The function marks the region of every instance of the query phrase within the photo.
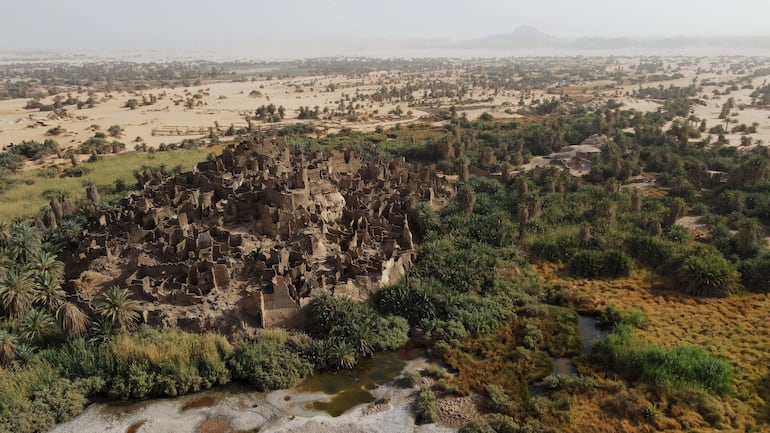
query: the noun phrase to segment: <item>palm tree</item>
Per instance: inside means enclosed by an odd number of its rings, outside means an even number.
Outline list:
[[[676,274],[683,290],[687,293],[694,296],[717,297],[724,297],[736,292],[740,286],[740,275],[732,264],[717,251],[704,250],[695,252],[684,259]]]
[[[40,248],[41,240],[41,233],[35,227],[22,223],[16,223],[12,229],[12,234],[8,249],[12,256],[21,263],[26,263],[33,254]]]
[[[68,337],[75,335],[79,335],[85,332],[88,327],[88,315],[76,305],[71,302],[64,301],[56,311],[56,321],[64,335]]]
[[[638,188],[634,188],[632,193],[631,200],[632,205],[631,205],[633,212],[639,213],[642,209],[642,197],[640,192]]]
[[[41,342],[47,335],[51,333],[55,326],[54,318],[48,313],[42,310],[36,309],[32,309],[22,321],[19,328],[24,339],[31,342]]]
[[[475,206],[475,195],[472,189],[468,185],[464,185],[459,188],[456,199],[457,201],[458,207],[461,211],[467,215],[472,214]]]
[[[69,337],[72,336],[79,335],[86,331],[89,321],[88,317],[78,306],[73,303],[64,301],[56,311],[56,317],[59,327],[65,336]]]
[[[366,357],[371,356],[374,352],[374,347],[372,343],[376,338],[372,329],[374,325],[368,321],[362,321],[351,326],[351,334],[348,340],[350,341],[358,357]]]
[[[738,254],[743,258],[749,258],[755,255],[757,251],[758,231],[759,233],[760,227],[756,221],[748,219],[740,224],[737,234],[737,246]]]
[[[56,255],[50,252],[41,249],[33,254],[30,259],[29,264],[32,269],[37,272],[49,272],[54,277],[58,279],[63,278],[64,270],[64,264],[58,260]]]
[[[0,248],[6,248],[9,246],[11,238],[11,233],[6,224],[1,222],[0,223]]]
[[[37,287],[37,292],[35,295],[35,302],[45,307],[48,311],[52,312],[56,311],[63,301],[66,295],[66,294],[61,288],[61,279],[50,272],[46,270],[37,273],[35,276]]]
[[[15,351],[15,357],[17,361],[23,364],[27,364],[31,360],[34,355],[36,349],[35,346],[22,342],[17,344]]]
[[[0,329],[0,365],[8,365],[12,362],[15,357],[16,349],[18,345],[18,341],[17,337],[13,334],[6,330]]]
[[[350,344],[341,340],[335,343],[330,354],[330,363],[337,369],[350,369],[356,365],[357,361],[355,348]]]
[[[118,331],[114,322],[103,317],[98,318],[92,322],[89,331],[89,341],[93,343],[99,343],[108,341],[117,334]]]
[[[30,309],[34,300],[35,295],[34,282],[29,273],[19,269],[10,269],[0,280],[0,303],[8,312],[12,318],[19,318],[24,316]]]
[[[96,313],[114,323],[122,330],[133,327],[138,321],[140,317],[138,301],[131,298],[131,292],[126,289],[122,289],[117,286],[113,286],[99,295],[95,305],[95,309]]]

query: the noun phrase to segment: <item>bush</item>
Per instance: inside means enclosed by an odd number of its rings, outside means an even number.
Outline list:
[[[683,259],[675,274],[684,292],[694,296],[719,297],[724,297],[736,292],[739,286],[739,275],[734,265],[728,261],[717,251],[704,248],[699,248]]]
[[[430,377],[434,379],[441,379],[447,377],[447,371],[443,368],[439,366],[434,365],[430,365],[421,371],[421,374],[424,376]]]
[[[304,359],[287,345],[285,341],[273,336],[260,336],[253,340],[244,343],[237,348],[233,356],[228,362],[234,378],[247,381],[259,391],[266,391],[292,387],[300,380],[313,372],[313,365]]]
[[[674,253],[674,245],[671,241],[657,237],[637,235],[633,236],[626,240],[625,245],[627,252],[635,259],[642,264],[653,267],[661,266],[670,261]]]
[[[422,277],[434,278],[445,284],[449,290],[465,293],[472,292],[478,293],[495,287],[495,273],[494,269],[497,263],[499,251],[487,245],[465,238],[452,240],[446,239],[426,242],[421,245],[416,271]]]
[[[672,348],[665,348],[643,343],[634,336],[633,328],[627,325],[621,325],[605,339],[597,343],[594,349],[595,358],[606,365],[611,370],[632,380],[639,380],[653,386],[672,388],[679,387],[688,387],[701,388],[722,395],[728,393],[732,388],[733,368],[727,360],[709,354],[702,349],[686,346],[679,346]]]
[[[129,335],[124,334],[104,343],[91,343],[82,338],[72,339],[59,349],[44,351],[42,356],[58,367],[68,378],[101,378],[105,383],[104,389],[109,397],[116,399],[143,398],[151,396],[176,396],[230,382],[230,373],[224,360],[232,351],[232,347],[222,336],[214,334],[190,334],[177,329],[158,330],[144,327]]]
[[[594,390],[597,386],[597,382],[595,378],[589,376],[556,374],[558,375],[548,375],[543,381],[545,386],[553,390],[565,390],[571,393],[583,393]]]
[[[745,288],[752,291],[766,293],[770,292],[770,254],[766,254],[753,259],[743,261],[740,266],[742,277],[742,281]]]
[[[312,298],[307,307],[308,317],[307,329],[310,335],[319,339],[330,340],[339,349],[353,348],[353,362],[333,363],[336,368],[348,368],[357,363],[357,358],[370,356],[374,351],[393,350],[402,347],[408,340],[409,324],[404,318],[393,316],[384,317],[376,313],[369,305],[357,302],[348,297],[334,296],[327,292],[323,292]],[[326,361],[331,360],[329,351],[323,351],[317,359],[320,363],[319,367],[327,367]]]
[[[532,243],[529,248],[530,255],[534,258],[551,262],[568,261],[573,255],[578,247],[578,239],[573,233],[565,236],[557,237],[550,233],[546,233],[537,237]]]
[[[602,313],[597,319],[597,327],[606,330],[613,330],[618,326],[623,324],[632,326],[638,328],[642,328],[646,326],[647,320],[643,313],[639,311],[633,311],[628,314],[623,314],[615,305],[610,304],[605,307]]]
[[[505,414],[510,414],[513,412],[514,406],[513,402],[501,386],[492,384],[486,386],[486,392],[489,399],[489,406],[492,411]]]
[[[408,387],[415,387],[421,383],[421,376],[419,372],[415,370],[411,370],[404,373],[403,378],[404,376],[404,381]]]
[[[583,250],[577,252],[568,263],[568,267],[571,273],[577,276],[588,278],[595,278],[604,276],[609,277],[613,277],[627,276],[631,268],[631,262],[629,258],[622,253],[617,251],[607,251]]]
[[[421,425],[435,423],[437,419],[436,404],[436,399],[434,393],[429,389],[424,388],[420,390],[416,403],[416,424]]]
[[[483,421],[481,420],[471,420],[457,432],[459,433],[497,433],[494,429]]]

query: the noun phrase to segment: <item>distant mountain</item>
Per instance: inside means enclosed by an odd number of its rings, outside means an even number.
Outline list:
[[[676,48],[699,47],[747,48],[770,48],[770,36],[726,36],[704,37],[689,37],[638,39],[623,37],[612,38],[598,37],[588,37],[573,39],[560,38],[541,32],[532,26],[519,26],[511,33],[497,34],[481,38],[456,42],[446,47],[470,49],[507,49],[540,48],[607,49],[621,49],[638,47],[647,48]]]
[[[555,47],[560,45],[564,42],[562,39],[540,32],[536,28],[529,26],[518,26],[512,33],[498,34],[478,39],[459,42],[455,46],[458,48],[498,48],[502,49],[515,48],[538,48]]]

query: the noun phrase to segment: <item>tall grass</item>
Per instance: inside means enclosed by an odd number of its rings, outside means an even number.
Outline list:
[[[149,153],[129,152],[104,157],[92,163],[82,163],[90,171],[82,177],[40,177],[41,170],[28,170],[7,177],[16,184],[0,194],[0,222],[8,222],[15,218],[33,215],[49,201],[42,197],[46,190],[64,190],[75,200],[85,197],[83,182],[87,180],[97,185],[103,199],[109,200],[119,195],[113,192],[112,186],[118,178],[128,185],[135,185],[133,171],[145,166],[157,166],[163,164],[170,168],[180,165],[186,170],[190,170],[199,162],[204,160],[213,149],[200,149]]]
[[[61,349],[45,351],[44,355],[51,363],[61,368],[62,372],[68,376],[81,378],[100,377],[106,381],[105,393],[115,399],[142,398],[150,396],[174,396],[204,389],[229,382],[231,377],[224,360],[233,352],[233,348],[222,335],[214,334],[192,334],[176,329],[158,330],[142,326],[136,333],[119,335],[112,342],[95,345],[81,338],[71,340]]]
[[[733,369],[730,363],[725,359],[714,356],[699,348],[688,346],[679,346],[672,348],[667,348],[643,343],[636,338],[632,327],[628,325],[619,325],[614,332],[595,346],[595,356],[600,359],[612,370],[632,380],[639,380],[650,385],[666,388],[687,387],[701,388],[723,396],[732,390]]]

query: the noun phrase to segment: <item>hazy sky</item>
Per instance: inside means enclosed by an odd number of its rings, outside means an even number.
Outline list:
[[[662,36],[744,34],[770,34],[770,0],[471,0],[269,0],[0,0],[0,49],[35,48],[109,49],[194,47],[209,48],[248,46],[273,40],[299,40],[333,38],[442,38],[465,39],[513,31],[518,25],[531,25],[543,32],[562,37],[607,36],[655,37]]]

